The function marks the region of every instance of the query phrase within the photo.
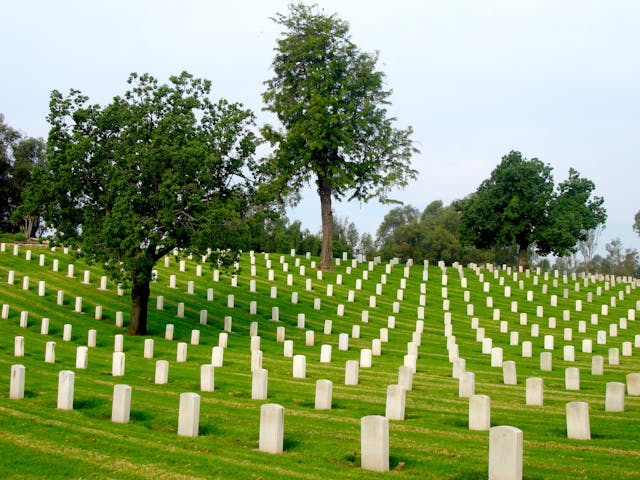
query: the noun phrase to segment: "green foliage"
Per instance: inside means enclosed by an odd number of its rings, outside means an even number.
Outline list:
[[[30,238],[34,227],[38,228],[40,221],[39,213],[41,205],[38,198],[38,188],[31,188],[32,178],[45,160],[45,145],[42,139],[27,137],[5,123],[3,115],[0,113],[0,231],[17,232],[19,227],[24,233],[22,240]]]
[[[267,124],[262,130],[263,136],[275,149],[273,155],[265,160],[262,167],[272,189],[282,195],[298,192],[303,187],[315,179],[321,202],[323,233],[323,268],[330,268],[331,225],[331,198],[346,198],[366,201],[375,197],[385,202],[392,187],[405,185],[416,176],[416,171],[410,168],[410,158],[416,151],[411,140],[412,128],[398,129],[393,126],[394,118],[388,116],[385,106],[391,93],[384,88],[384,74],[376,69],[377,55],[361,52],[350,39],[348,24],[333,15],[327,16],[313,7],[298,4],[289,6],[289,15],[278,14],[274,20],[286,30],[278,41],[273,63],[274,77],[266,82],[267,89],[263,96],[268,111],[274,112],[283,127],[281,131]]]
[[[245,250],[253,250],[261,252],[288,253],[294,248],[297,252],[309,252],[314,255],[319,255],[321,241],[317,234],[312,233],[307,229],[303,229],[300,221],[290,222],[285,214],[271,211],[262,211],[251,216],[248,220],[248,233],[245,246]]]
[[[638,251],[635,249],[624,248],[620,239],[616,238],[604,246],[607,253],[605,258],[598,257],[596,260],[596,269],[601,273],[619,275],[637,276],[640,272],[640,257]]]
[[[492,262],[496,260],[495,252],[483,251],[465,246],[460,242],[458,233],[460,224],[460,218],[456,202],[448,206],[444,206],[442,201],[438,200],[430,203],[421,214],[414,206],[404,206],[393,209],[387,213],[378,229],[376,242],[382,257],[386,259],[397,257],[404,259],[412,258],[417,261],[427,260],[434,261],[443,260],[449,264],[455,261],[466,263],[471,262],[483,263],[488,261]]]
[[[253,184],[247,176],[247,165],[255,151],[256,139],[252,131],[253,114],[239,105],[220,100],[215,103],[209,100],[211,83],[184,72],[170,78],[170,84],[159,84],[153,76],[132,74],[129,79],[130,89],[104,107],[86,104],[89,99],[74,89],[66,97],[57,91],[52,92],[48,119],[51,125],[46,173],[42,176],[40,186],[47,196],[46,220],[49,226],[55,228],[57,241],[79,247],[90,259],[105,263],[112,278],[133,285],[135,298],[138,286],[147,292],[152,269],[158,259],[175,248],[189,248],[203,253],[208,248],[238,248],[243,239],[244,217],[248,209]],[[145,310],[141,321],[146,324]],[[134,333],[145,333],[143,327]]]
[[[475,193],[459,204],[462,214],[460,231],[462,240],[481,248],[517,245],[520,251],[520,265],[527,264],[527,251],[533,244],[537,253],[562,255],[576,251],[576,243],[587,238],[587,231],[605,222],[606,216],[602,198],[591,196],[595,186],[590,180],[581,178],[575,170],[570,170],[568,179],[560,184],[555,193],[551,167],[534,158],[527,161],[519,152],[513,151],[504,157],[488,179],[483,182]]]
[[[633,230],[640,235],[640,209],[636,214],[634,218]]]

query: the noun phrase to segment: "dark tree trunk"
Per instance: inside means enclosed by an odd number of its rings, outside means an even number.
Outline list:
[[[321,254],[320,269],[328,271],[334,271],[333,260],[333,251],[332,247],[333,241],[333,222],[331,200],[332,190],[330,182],[322,177],[318,177],[318,190],[320,198],[321,208],[322,230],[322,237]]]
[[[150,295],[150,285],[149,281],[143,282],[133,284],[131,296],[132,298],[132,305],[130,318],[129,331],[130,335],[147,335],[148,302]]]
[[[528,267],[528,245],[521,244],[519,247],[519,266],[525,269]]]

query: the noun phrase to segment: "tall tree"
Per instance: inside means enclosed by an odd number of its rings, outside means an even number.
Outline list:
[[[634,219],[633,230],[640,235],[640,209],[635,215]]]
[[[333,228],[332,199],[355,199],[367,202],[373,197],[387,202],[391,188],[405,185],[417,175],[410,165],[410,159],[416,151],[410,138],[413,129],[398,129],[393,126],[395,118],[389,116],[386,109],[392,91],[384,89],[384,74],[376,69],[377,54],[362,53],[350,39],[348,24],[335,16],[322,14],[317,7],[291,4],[288,15],[278,14],[274,20],[286,30],[278,41],[273,62],[274,77],[265,82],[267,89],[263,96],[267,110],[276,114],[283,128],[279,130],[267,124],[263,129],[263,136],[274,148],[274,154],[265,160],[263,167],[272,187],[282,193],[296,192],[315,179],[321,207],[322,237],[321,269],[333,270],[332,250]]]
[[[461,238],[480,248],[517,245],[519,250],[519,265],[525,267],[528,262],[528,249],[533,246],[536,252],[544,255],[552,253],[562,256],[576,251],[576,243],[580,240],[585,240],[588,231],[605,222],[606,216],[602,197],[590,197],[595,187],[592,181],[580,177],[575,170],[571,169],[567,180],[561,183],[555,192],[551,167],[536,158],[528,160],[516,151],[511,151],[492,172],[490,177],[482,183],[474,194],[459,204],[461,208]]]
[[[175,248],[193,248],[203,252],[208,247],[235,247],[249,191],[245,168],[255,149],[256,141],[252,132],[253,116],[251,112],[223,99],[214,103],[210,98],[210,82],[184,73],[170,78],[169,84],[159,84],[153,76],[132,74],[129,79],[130,89],[106,106],[87,105],[88,98],[73,89],[67,97],[56,91],[52,92],[48,119],[50,124],[46,170],[42,183],[48,194],[46,219],[61,242],[78,246],[86,256],[106,264],[112,276],[131,285],[132,308],[129,330],[131,334],[145,334],[147,330],[147,309],[152,271],[156,261]]]

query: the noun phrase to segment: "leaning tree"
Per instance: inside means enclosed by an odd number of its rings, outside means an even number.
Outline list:
[[[537,253],[544,255],[553,253],[561,256],[575,252],[577,242],[586,239],[588,231],[606,222],[606,212],[603,206],[603,198],[591,196],[595,186],[591,180],[580,177],[577,171],[570,169],[568,179],[562,182],[555,188],[550,166],[535,158],[528,160],[516,151],[511,151],[471,196],[459,203],[461,210],[461,223],[460,234],[462,239],[480,248],[486,248],[517,245],[519,250],[519,266],[527,267],[529,247],[533,247]]]
[[[262,130],[263,136],[274,148],[274,153],[263,162],[263,172],[276,191],[295,200],[300,189],[314,181],[320,199],[322,230],[321,269],[333,270],[332,249],[333,234],[332,200],[355,199],[366,202],[374,197],[386,202],[391,188],[405,185],[417,175],[410,165],[410,159],[416,151],[410,138],[413,129],[398,129],[393,126],[395,118],[389,116],[386,108],[391,92],[384,87],[384,74],[376,68],[377,54],[362,53],[350,38],[348,24],[332,15],[325,15],[313,7],[298,4],[289,6],[289,15],[278,14],[274,20],[285,29],[277,44],[273,65],[274,77],[265,82],[268,90],[262,95],[266,105],[265,110],[275,113],[282,126],[281,130],[267,124]]]
[[[251,190],[246,167],[255,150],[256,140],[252,132],[253,113],[223,99],[214,103],[210,98],[211,83],[184,72],[163,85],[148,74],[132,74],[129,79],[130,89],[105,106],[89,105],[87,97],[73,89],[66,97],[57,91],[52,91],[48,119],[51,126],[47,146],[46,170],[39,180],[46,193],[45,221],[54,229],[58,241],[77,247],[90,259],[103,263],[112,277],[131,286],[132,307],[129,330],[131,334],[145,334],[147,329],[147,309],[153,268],[157,261],[175,248],[189,248],[201,252],[211,249],[233,247]]]

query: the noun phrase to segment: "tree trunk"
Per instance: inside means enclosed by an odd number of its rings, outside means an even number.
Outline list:
[[[519,266],[525,269],[528,267],[528,245],[520,245],[519,250]]]
[[[130,335],[147,335],[148,302],[150,295],[150,285],[149,281],[144,281],[139,283],[133,283],[131,296],[132,298],[132,305],[130,318],[129,331]]]
[[[332,189],[329,181],[322,177],[318,177],[318,190],[320,198],[321,208],[322,230],[322,239],[321,254],[320,269],[328,271],[333,271],[333,251],[332,247],[333,241],[333,222],[331,202]]]
[[[31,237],[32,232],[33,228],[33,219],[30,217],[25,217],[24,220],[25,224],[24,231],[25,235],[25,239],[28,241]]]

